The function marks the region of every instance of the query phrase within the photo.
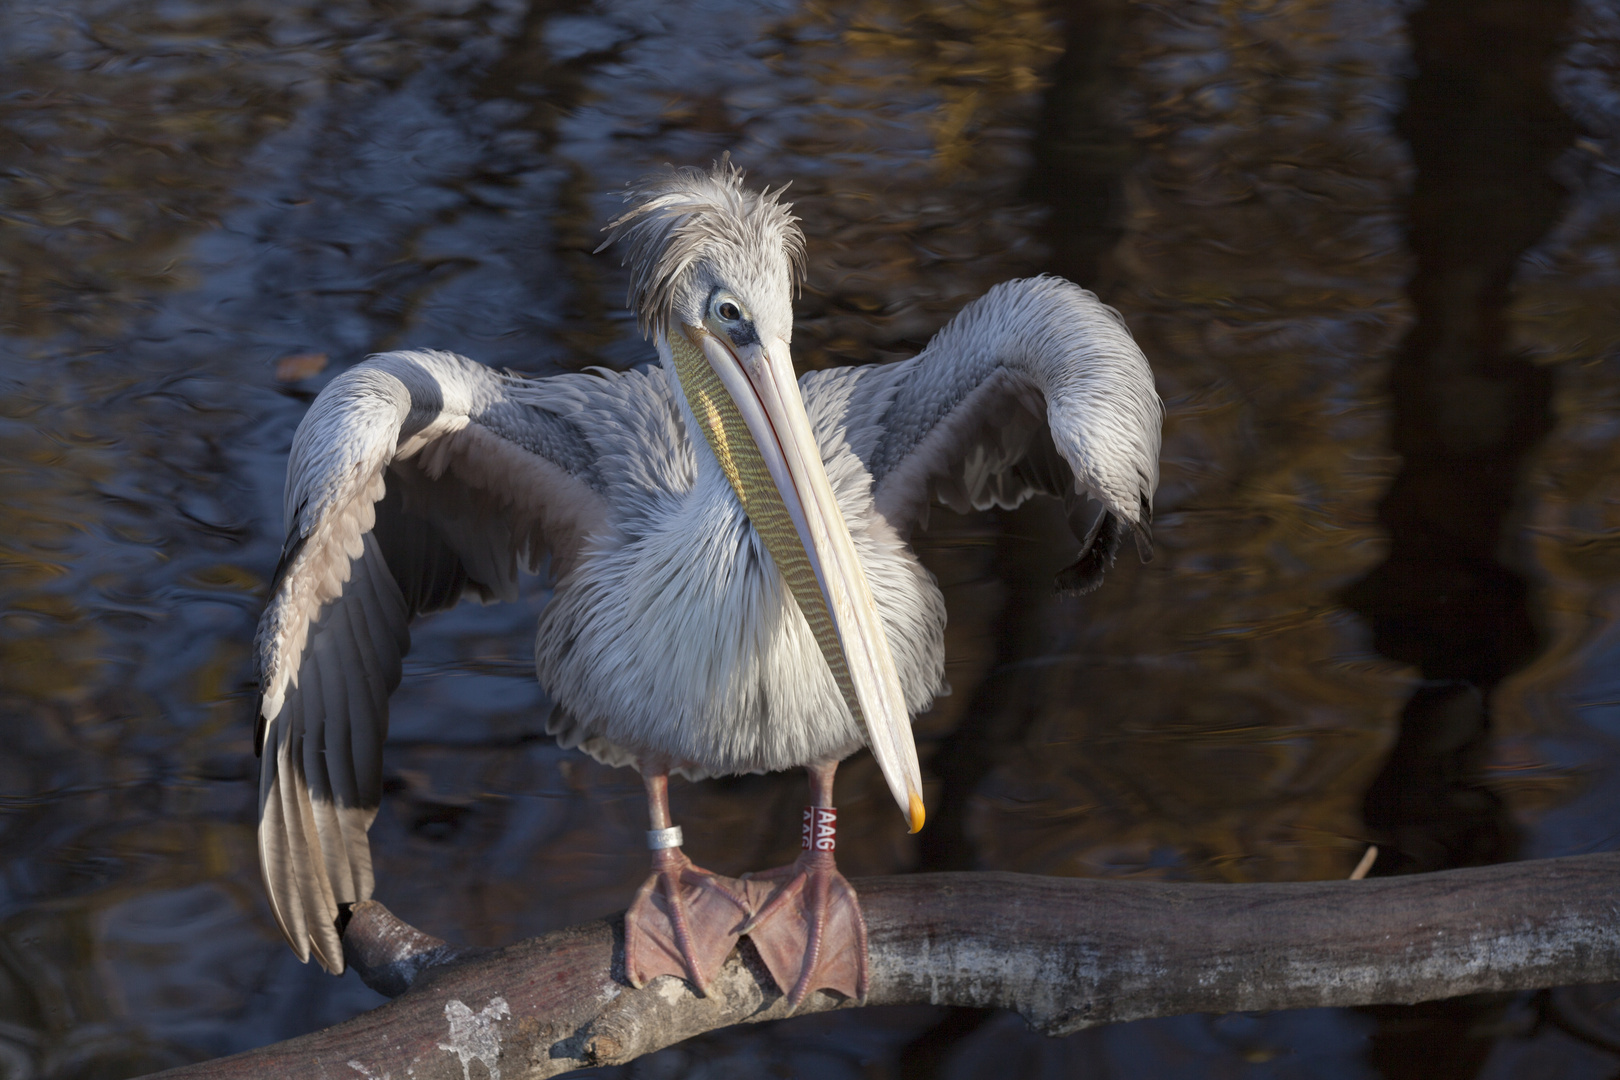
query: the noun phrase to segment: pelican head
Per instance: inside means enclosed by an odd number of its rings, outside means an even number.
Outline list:
[[[724,159],[711,170],[667,169],[636,180],[624,194],[631,207],[609,225],[606,245],[621,241],[631,273],[629,299],[643,333],[654,337],[662,362],[676,376],[695,421],[804,614],[851,712],[864,724],[873,753],[913,833],[924,824],[920,772],[901,685],[862,565],[831,488],[801,398],[791,358],[792,294],[804,271],[804,238],[780,192],[745,190],[741,172]]]

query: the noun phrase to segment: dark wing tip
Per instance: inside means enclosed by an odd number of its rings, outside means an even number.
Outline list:
[[[1106,571],[1113,565],[1122,537],[1122,525],[1112,512],[1104,512],[1082,544],[1081,553],[1076,561],[1055,575],[1054,586],[1059,593],[1082,595],[1095,590],[1101,585]]]
[[[1152,563],[1154,555],[1154,550],[1151,527],[1144,522],[1132,527],[1133,536],[1136,548],[1140,561],[1144,564]]]
[[[1149,496],[1145,493],[1139,496],[1139,520],[1133,527],[1135,545],[1141,562],[1146,564],[1151,562],[1154,554],[1152,532],[1153,509]]]

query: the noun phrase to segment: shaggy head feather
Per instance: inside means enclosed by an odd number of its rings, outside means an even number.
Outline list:
[[[665,336],[672,318],[698,325],[712,288],[723,286],[751,294],[743,297],[764,332],[791,341],[791,295],[805,273],[805,241],[796,216],[780,198],[785,188],[756,192],[743,188],[743,174],[726,155],[709,172],[693,167],[666,167],[629,183],[622,196],[633,206],[604,228],[609,235],[597,252],[618,241],[624,245],[623,263],[632,270],[627,302],[637,315],[638,327],[644,335]]]

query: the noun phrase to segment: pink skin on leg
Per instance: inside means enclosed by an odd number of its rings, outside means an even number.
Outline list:
[[[818,842],[814,822],[807,823],[809,846],[792,865],[750,876],[746,881],[752,898],[766,883],[781,882],[743,927],[779,986],[787,993],[790,1011],[796,1009],[812,990],[825,988],[858,1000],[865,998],[868,987],[867,928],[853,888],[837,869],[830,835]],[[832,809],[833,779],[837,762],[810,766],[812,806]]]
[[[653,849],[653,873],[640,888],[625,918],[626,973],[632,986],[640,988],[657,975],[669,974],[686,979],[704,994],[737,941],[748,910],[744,883],[695,867],[677,845]],[[652,831],[671,828],[667,794],[668,768],[642,762]]]

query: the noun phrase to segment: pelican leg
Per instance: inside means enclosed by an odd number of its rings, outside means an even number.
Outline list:
[[[657,976],[667,974],[685,978],[706,996],[712,980],[739,938],[741,924],[749,910],[742,883],[697,867],[681,851],[680,830],[670,824],[667,792],[668,770],[642,766],[648,798],[653,872],[640,888],[625,917],[625,972],[632,986],[639,988]]]
[[[795,1010],[813,989],[827,988],[854,999],[865,1000],[868,987],[867,929],[854,889],[837,868],[834,855],[836,812],[831,799],[836,762],[810,766],[812,804],[806,808],[803,851],[794,864],[747,877],[752,892],[758,892],[758,883],[781,882],[746,923],[741,932],[748,934],[777,984],[787,993],[790,1011]]]

